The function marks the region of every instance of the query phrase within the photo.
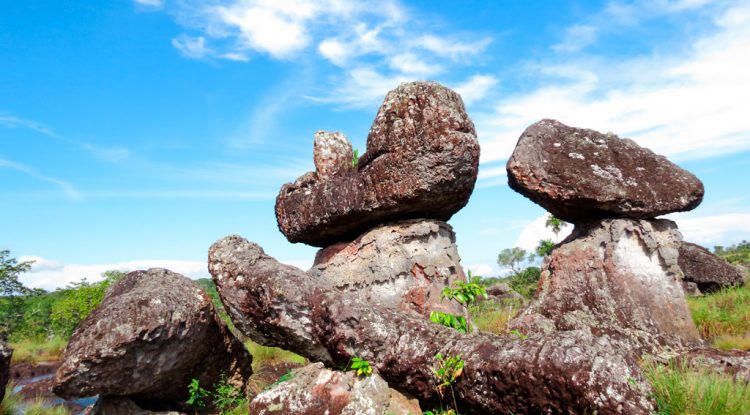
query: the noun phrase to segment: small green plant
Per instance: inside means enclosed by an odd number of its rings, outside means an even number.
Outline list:
[[[189,406],[196,408],[204,408],[206,405],[206,400],[210,395],[208,391],[200,386],[200,380],[193,378],[188,386],[188,392],[189,398],[185,403]]]
[[[359,157],[358,149],[355,148],[353,151],[353,157],[351,162],[352,168],[356,169],[358,165],[358,161]]]
[[[460,415],[453,409],[445,409],[442,408],[438,409],[425,411],[424,410],[423,415]]]
[[[461,376],[465,363],[460,355],[443,357],[441,353],[439,353],[435,356],[436,364],[431,370],[436,377],[438,382],[436,389],[442,401],[446,387],[450,390],[453,404],[453,410],[458,414],[458,409],[453,386],[458,378]]]
[[[430,314],[430,320],[435,323],[457,330],[464,333],[470,333],[470,328],[466,319],[462,316],[457,316],[452,314],[439,311],[432,311]]]
[[[357,357],[353,357],[351,361],[350,369],[355,370],[357,375],[361,377],[367,377],[371,375],[373,371],[370,362],[364,359]]]
[[[479,284],[480,276],[472,276],[471,271],[468,271],[468,278],[469,282],[458,281],[454,282],[454,288],[448,287],[443,288],[441,295],[442,300],[448,299],[449,300],[454,299],[463,305],[468,306],[476,301],[479,296],[486,296],[485,288]]]
[[[243,397],[241,391],[229,383],[225,376],[222,376],[220,382],[216,384],[213,399],[214,406],[222,412],[222,413],[235,408],[243,402]]]
[[[528,336],[525,334],[516,329],[513,329],[508,332],[509,335],[519,338],[520,340],[524,340],[528,339]]]

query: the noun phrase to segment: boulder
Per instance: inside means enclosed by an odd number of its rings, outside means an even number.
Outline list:
[[[526,310],[510,323],[512,327],[528,334],[572,330],[589,330],[596,335],[608,335],[641,352],[655,354],[700,345],[700,338],[687,307],[686,298],[681,285],[681,274],[677,258],[681,237],[674,222],[667,220],[606,219],[583,222],[576,225],[572,235],[556,248],[544,263],[537,295]]]
[[[683,242],[679,249],[679,265],[684,274],[684,280],[695,283],[700,291],[704,293],[717,291],[722,288],[742,285],[744,281],[743,275],[739,270],[701,246],[687,242]]]
[[[427,219],[403,221],[379,226],[365,233],[352,242],[335,244],[319,251],[314,264],[308,273],[322,285],[360,296],[371,302],[429,317],[431,311],[441,311],[468,317],[468,313],[464,306],[455,301],[441,300],[442,289],[451,286],[457,281],[466,281],[455,242],[455,235],[451,226],[441,221]]]
[[[709,348],[697,348],[685,352],[679,355],[675,360],[678,367],[684,365],[699,369],[707,370],[712,372],[732,376],[737,382],[750,382],[750,351],[736,350],[721,350]]]
[[[293,378],[257,395],[249,405],[249,413],[259,415],[379,415],[385,414],[400,415],[413,415],[422,414],[419,404],[416,400],[407,398],[399,392],[389,388],[388,384],[376,373],[364,378],[357,377],[354,371],[343,372],[326,369],[322,363],[315,363],[293,371]]]
[[[95,404],[87,409],[86,414],[89,415],[183,415],[183,413],[174,411],[153,411],[144,409],[139,406],[132,400],[126,397],[108,396],[98,398]]]
[[[13,350],[6,344],[2,338],[0,338],[0,403],[4,398],[5,390],[7,385],[10,378],[10,367]]]
[[[356,356],[368,360],[383,379],[401,392],[417,398],[423,408],[432,408],[440,404],[433,370],[438,363],[435,355],[460,356],[466,365],[454,384],[455,396],[462,414],[507,413],[564,413],[647,414],[654,411],[649,397],[650,387],[643,377],[634,354],[629,350],[619,350],[607,335],[595,336],[585,330],[558,332],[526,339],[515,336],[500,336],[478,333],[468,335],[433,323],[423,318],[375,303],[369,303],[359,296],[320,286],[318,281],[305,272],[288,265],[281,264],[265,254],[260,247],[238,236],[229,236],[215,243],[209,251],[209,268],[223,302],[238,329],[251,337],[259,335],[270,344],[296,352],[316,361],[325,350],[328,366],[344,367]]]
[[[182,403],[187,397],[187,386],[192,379],[198,379],[205,388],[214,385],[224,375],[232,385],[243,388],[251,372],[252,358],[217,315],[210,297],[188,278],[164,269],[151,269],[147,271],[132,271],[110,288],[101,304],[76,329],[64,353],[62,364],[56,374],[54,392],[65,399],[98,395],[105,396],[109,395],[129,397],[144,408],[150,408],[155,404],[161,409],[178,409],[179,405],[163,408],[166,403]]]
[[[692,210],[701,203],[704,193],[703,184],[694,175],[629,139],[621,139],[611,133],[603,134],[593,130],[569,127],[557,121],[546,119],[529,126],[521,136],[511,157],[507,163],[508,180],[510,187],[538,204],[560,219],[573,223],[588,219],[619,217],[648,219],[671,212]]]
[[[379,224],[403,219],[428,218],[446,221],[467,203],[476,182],[480,150],[473,124],[466,113],[460,95],[434,82],[412,82],[402,84],[387,95],[369,132],[366,151],[359,159],[356,167],[344,163],[349,155],[350,146],[340,134],[316,135],[315,157],[316,171],[307,173],[294,182],[283,186],[276,200],[276,215],[280,231],[291,241],[323,247],[339,242],[352,240],[367,230]]]

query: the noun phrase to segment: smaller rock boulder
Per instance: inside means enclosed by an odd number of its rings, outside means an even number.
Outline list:
[[[56,374],[54,393],[67,399],[98,395],[127,396],[144,408],[151,408],[153,403],[160,409],[179,409],[179,405],[164,408],[169,402],[182,403],[187,397],[187,386],[192,379],[198,379],[206,388],[217,383],[223,375],[235,386],[243,389],[250,374],[252,358],[239,340],[235,338],[218,316],[209,297],[191,279],[164,269],[151,269],[147,271],[132,271],[110,288],[100,306],[89,315],[75,331],[65,351],[62,364]]]
[[[378,415],[386,414],[399,415],[414,415],[422,413],[418,402],[414,399],[409,399],[397,391],[390,389],[387,383],[376,373],[366,377],[357,377],[354,371],[345,372],[335,371],[325,368],[322,363],[315,363],[293,371],[293,378],[284,382],[256,396],[250,404],[249,413],[259,415]]]
[[[354,156],[351,144],[344,135],[338,132],[317,131],[314,136],[314,163],[316,170],[316,176],[318,180],[324,180],[334,176],[344,175],[345,172],[354,170],[353,161]]]
[[[717,373],[728,375],[740,382],[750,382],[750,351],[736,350],[721,350],[709,348],[698,348],[687,351],[681,354],[675,359],[678,365],[684,364],[688,366],[700,369],[705,369]]]
[[[628,139],[622,139],[611,133],[603,134],[593,130],[570,127],[558,121],[546,119],[529,126],[521,136],[512,155],[507,164],[508,180],[510,187],[538,204],[560,219],[570,222],[600,218],[625,217],[640,219],[648,219],[672,212],[692,210],[702,202],[705,187],[697,177],[660,156]]]
[[[100,397],[93,406],[89,407],[85,413],[88,415],[184,415],[183,413],[174,411],[153,411],[144,409],[139,406],[132,400],[125,397],[107,396],[103,397]]]
[[[679,265],[683,272],[685,281],[695,283],[700,291],[704,293],[717,291],[725,287],[739,286],[745,282],[742,273],[730,264],[701,246],[687,242],[683,242],[679,250]]]
[[[0,403],[4,399],[5,389],[10,377],[10,367],[12,354],[13,350],[0,338]]]

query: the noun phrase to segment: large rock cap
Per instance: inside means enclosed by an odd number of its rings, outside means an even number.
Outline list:
[[[360,157],[356,167],[345,164],[352,149],[341,134],[317,133],[315,141],[315,158],[317,171],[305,174],[296,181],[283,186],[276,200],[276,213],[279,229],[292,242],[302,242],[316,246],[326,246],[340,241],[351,240],[369,228],[384,222],[420,217],[447,220],[467,203],[476,181],[479,158],[479,147],[473,123],[466,114],[462,100],[458,94],[434,82],[414,82],[402,84],[387,95],[369,132],[366,152]]]
[[[101,305],[84,320],[74,333],[64,353],[63,362],[56,375],[54,392],[61,397],[68,398],[98,395],[129,396],[139,404],[148,406],[148,402],[184,401],[187,394],[187,386],[194,377],[203,385],[214,385],[224,373],[235,386],[243,387],[251,372],[251,357],[216,314],[211,299],[190,279],[165,269],[151,269],[147,271],[132,271],[109,289]]]
[[[402,415],[416,415],[422,413],[418,402],[414,399],[408,399],[399,392],[389,388],[388,384],[377,374],[362,378],[357,377],[354,371],[342,372],[326,369],[322,363],[315,363],[293,371],[293,378],[278,385],[256,396],[249,406],[249,413],[257,415],[379,415],[383,414]]]
[[[626,347],[653,354],[698,346],[700,342],[697,330],[692,320],[681,284],[681,272],[676,262],[681,238],[674,223],[668,220],[605,219],[578,224],[570,237],[551,252],[543,267],[537,296],[530,305],[511,325],[523,331],[547,333],[557,331],[588,330],[597,335],[606,334],[621,340]]]
[[[554,215],[566,221],[573,222],[593,218],[624,217],[647,219],[671,212],[691,210],[701,203],[704,193],[703,185],[697,177],[660,156],[628,139],[621,139],[611,133],[603,134],[593,130],[570,127],[554,120],[545,119],[528,127],[521,136],[512,155],[507,164],[508,178],[510,187],[537,203]]]
[[[0,403],[4,399],[5,389],[8,382],[10,373],[9,374],[12,354],[12,349],[0,338]]]
[[[433,220],[409,220],[379,226],[365,233],[352,242],[335,244],[318,252],[314,265],[308,273],[321,284],[361,296],[368,301],[408,312],[412,312],[428,317],[431,311],[439,311],[468,316],[467,309],[455,301],[441,300],[442,290],[457,281],[467,281],[461,266],[452,226],[444,222]]]
[[[725,287],[737,286],[743,284],[744,278],[740,271],[719,257],[713,254],[701,246],[691,243],[683,242],[680,247],[679,252],[679,265],[683,272],[685,281],[695,283],[701,292],[713,292]]]

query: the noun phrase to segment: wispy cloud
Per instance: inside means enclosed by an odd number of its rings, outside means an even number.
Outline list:
[[[553,241],[561,241],[565,238],[572,232],[573,228],[572,224],[565,224],[557,238],[550,228],[544,226],[549,215],[545,214],[536,218],[527,224],[521,231],[514,245],[515,247],[519,247],[529,252],[535,252],[540,240],[549,239]]]
[[[670,214],[667,218],[674,220],[677,224],[681,233],[683,234],[684,240],[700,244],[710,248],[716,245],[732,244],[744,240],[750,239],[750,213],[740,212],[732,212],[697,216],[701,213],[689,212],[691,213]]]
[[[750,4],[745,3],[714,12],[713,23],[714,31],[695,39],[686,50],[677,50],[671,55],[639,56],[629,59],[588,56],[569,61],[542,62],[526,67],[540,78],[540,86],[532,91],[508,97],[495,103],[494,109],[475,118],[482,141],[482,159],[484,163],[508,159],[521,132],[530,124],[544,118],[555,118],[570,125],[614,132],[623,137],[629,137],[646,147],[677,160],[697,159],[750,149],[750,102],[747,98],[750,94],[750,40]],[[698,1],[689,5],[697,8]]]
[[[53,184],[65,193],[70,199],[78,200],[82,198],[81,193],[72,185],[64,180],[39,173],[34,169],[24,164],[14,162],[6,159],[0,158],[0,168],[10,169],[24,174],[35,179],[45,182]]]

